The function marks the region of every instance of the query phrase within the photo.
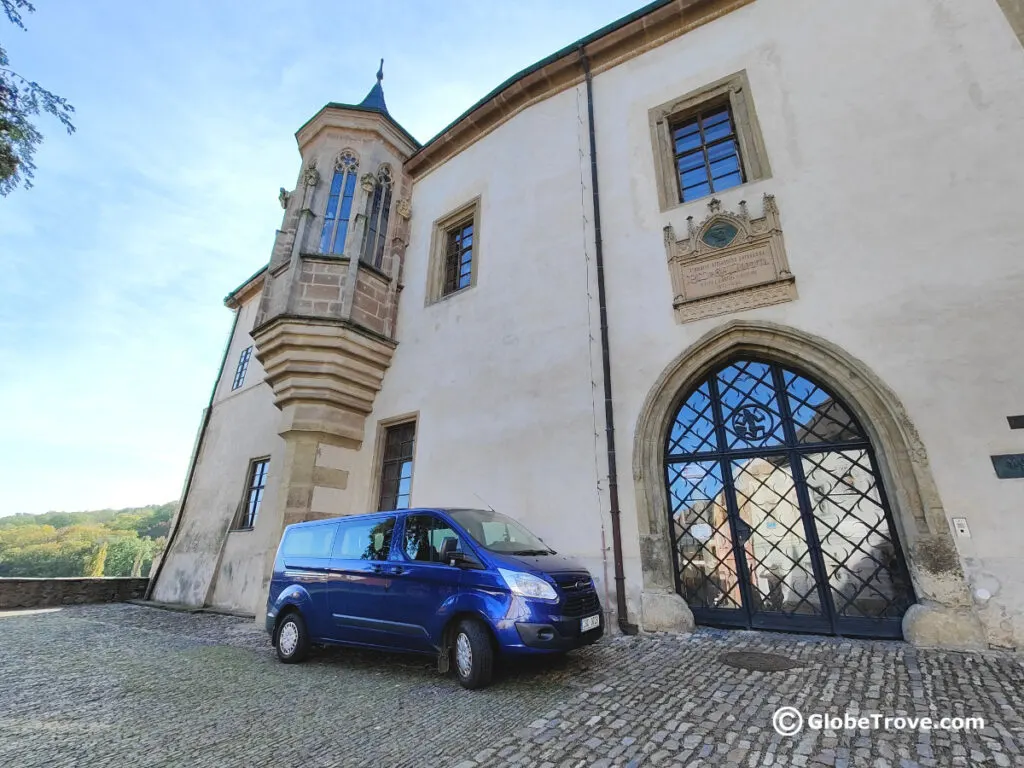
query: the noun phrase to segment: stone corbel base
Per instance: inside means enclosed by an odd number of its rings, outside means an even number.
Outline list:
[[[683,598],[674,592],[659,592],[644,590],[641,594],[641,628],[646,631],[691,632],[695,626],[693,614]]]
[[[971,608],[955,608],[931,602],[916,603],[909,608],[902,621],[903,634],[906,641],[918,647],[930,647],[957,650],[978,650],[987,648],[987,641],[983,629]]]

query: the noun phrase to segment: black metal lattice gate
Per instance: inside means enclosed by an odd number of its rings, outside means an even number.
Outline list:
[[[807,376],[772,362],[740,359],[721,367],[685,396],[668,433],[665,450],[665,472],[677,589],[691,607],[698,624],[889,638],[901,637],[901,618],[915,598],[869,438],[851,412],[836,396]]]

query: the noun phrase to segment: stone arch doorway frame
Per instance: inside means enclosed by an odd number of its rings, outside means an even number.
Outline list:
[[[646,397],[634,431],[633,467],[643,580],[641,600],[642,625],[647,630],[690,630],[693,626],[693,614],[675,589],[663,455],[668,431],[680,399],[704,377],[737,355],[748,354],[806,372],[828,387],[849,406],[866,431],[874,451],[918,602],[909,609],[903,619],[904,638],[917,645],[953,648],[986,648],[984,633],[972,606],[970,594],[922,441],[896,394],[865,364],[828,340],[793,328],[769,322],[731,321],[719,326],[696,341],[666,367]]]

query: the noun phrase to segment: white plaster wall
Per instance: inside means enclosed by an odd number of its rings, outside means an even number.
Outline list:
[[[661,230],[667,223],[684,233],[688,214],[700,222],[708,212],[705,199],[659,214],[647,110],[745,68],[774,176],[718,195],[726,210],[747,199],[753,215],[760,215],[762,193],[776,194],[790,265],[801,297],[795,302],[741,313],[743,318],[771,320],[821,335],[863,360],[899,395],[925,442],[947,515],[968,518],[974,538],[956,540],[971,581],[997,593],[984,613],[992,642],[1024,646],[1024,526],[1020,525],[1022,480],[996,480],[989,458],[991,453],[1024,451],[1024,433],[1008,431],[1006,416],[1024,411],[1024,308],[1024,240],[1019,191],[1024,185],[1024,154],[1017,150],[1024,126],[1024,54],[995,2],[908,1],[902,2],[821,3],[816,0],[761,0],[598,76],[594,83],[617,427],[631,436],[643,401],[661,370],[693,341],[731,316],[675,324]],[[622,493],[630,595],[640,584],[634,493]],[[628,486],[633,444],[621,440],[620,480]]]
[[[418,182],[413,190],[410,244],[407,248],[397,329],[399,344],[367,425],[365,443],[352,476],[367,509],[375,509],[378,489],[371,471],[380,420],[417,412],[418,422],[412,494],[413,506],[490,506],[518,518],[561,553],[581,559],[603,586],[605,577],[595,461],[594,406],[589,352],[588,293],[593,291],[583,253],[585,207],[581,196],[579,132],[576,91],[569,91],[538,104]],[[425,305],[432,223],[478,195],[482,207],[475,254],[479,268],[476,286],[429,306]],[[600,380],[600,356],[594,355],[594,372]]]
[[[250,333],[259,303],[258,293],[242,307],[228,350],[227,360],[217,390],[209,426],[201,448],[191,488],[182,511],[180,527],[153,593],[154,600],[192,605],[211,604],[228,609],[251,610],[262,579],[263,553],[277,545],[281,528],[258,517],[254,531],[227,532],[244,494],[250,458],[272,456],[262,512],[272,508],[277,486],[276,461],[283,445],[276,433],[279,411],[274,407],[271,390],[263,381],[263,368],[252,356],[243,386],[233,392],[231,388],[240,352],[253,343]],[[213,575],[218,574],[213,595],[208,594]]]

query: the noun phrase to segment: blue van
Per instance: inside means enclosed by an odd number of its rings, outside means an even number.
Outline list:
[[[410,509],[298,523],[286,527],[275,560],[267,607],[266,626],[281,662],[302,662],[313,645],[336,644],[436,655],[440,672],[447,672],[451,663],[463,687],[478,688],[488,685],[496,655],[561,653],[597,641],[604,632],[602,609],[593,580],[585,568],[558,554],[513,519],[488,509]]]

